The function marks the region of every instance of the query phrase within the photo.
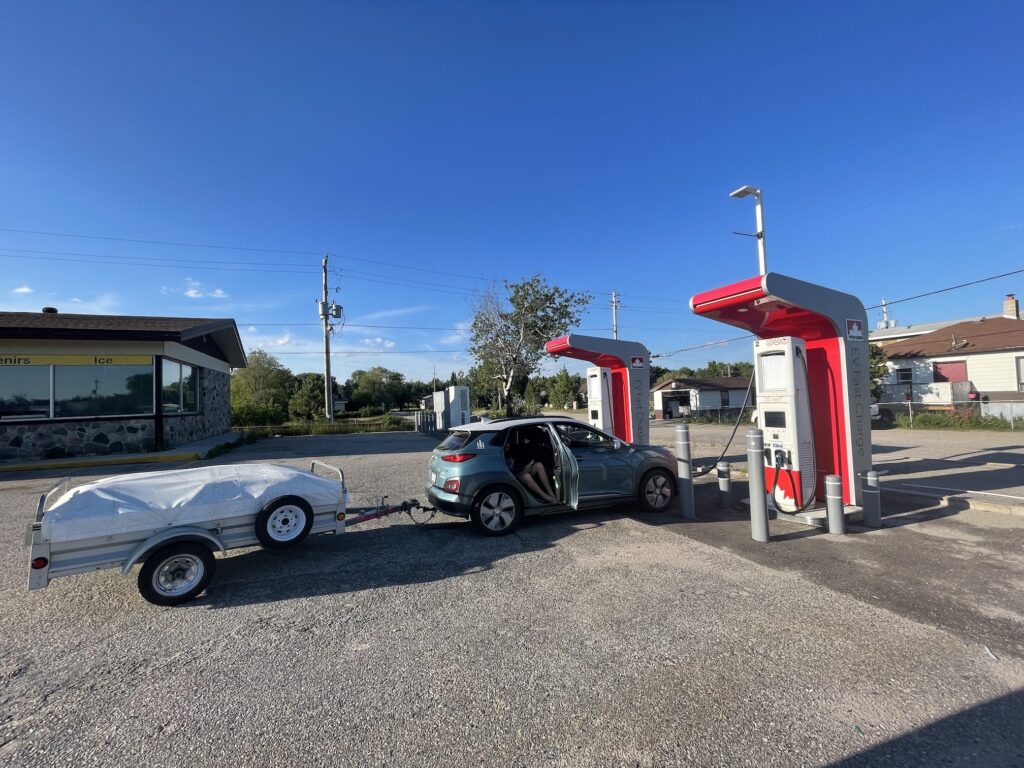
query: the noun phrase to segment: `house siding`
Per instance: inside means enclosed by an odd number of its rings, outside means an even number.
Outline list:
[[[926,384],[934,382],[933,363],[942,362],[966,361],[968,379],[979,392],[994,391],[1012,391],[1018,388],[1016,368],[1016,360],[1022,353],[1018,350],[992,353],[964,354],[952,354],[947,356],[923,358],[900,358],[888,362],[890,374],[885,383],[889,385],[897,385],[895,370],[899,368],[912,368],[914,384]]]

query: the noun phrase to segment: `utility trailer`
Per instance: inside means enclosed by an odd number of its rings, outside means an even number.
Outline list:
[[[314,460],[308,472],[274,464],[236,464],[115,476],[67,490],[67,479],[40,497],[27,540],[30,550],[28,590],[44,589],[55,578],[118,567],[125,576],[139,562],[138,591],[151,603],[166,606],[182,604],[201,594],[215,574],[215,551],[225,555],[228,549],[256,546],[277,549],[292,547],[312,534],[340,534],[349,525],[417,507],[415,500],[376,510],[353,516],[346,516],[347,493],[343,470]]]

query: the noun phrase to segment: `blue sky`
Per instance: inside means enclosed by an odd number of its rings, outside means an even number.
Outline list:
[[[330,252],[348,323],[335,340],[334,372],[343,379],[354,369],[381,363],[419,379],[471,366],[460,330],[470,320],[472,295],[493,280],[542,273],[554,284],[593,291],[596,301],[581,327],[595,335],[610,335],[610,290],[621,292],[620,337],[641,340],[655,353],[734,336],[734,330],[690,315],[686,302],[693,293],[756,274],[756,245],[730,232],[753,230],[752,204],[726,196],[747,182],[764,189],[769,268],[854,293],[869,305],[1024,266],[1024,74],[1018,56],[1024,9],[1020,2],[685,3],[34,3],[0,6],[0,229],[265,249],[231,250],[0,231],[0,309],[34,310],[52,304],[64,311],[235,317],[248,348],[265,347],[297,371],[321,369],[316,311],[320,253]],[[1004,292],[1024,293],[1020,276],[893,307],[901,324],[998,312]],[[747,342],[675,355],[672,366],[751,356]]]

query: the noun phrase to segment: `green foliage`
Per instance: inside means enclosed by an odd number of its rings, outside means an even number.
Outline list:
[[[556,409],[570,408],[576,398],[581,380],[580,375],[572,376],[567,369],[564,365],[561,370],[547,380],[547,402]]]
[[[256,426],[244,428],[246,443],[257,440],[277,435],[286,436],[369,433],[395,431],[411,431],[415,428],[411,421],[403,418],[386,415],[378,418],[357,420],[351,419],[334,423],[323,420],[290,423],[278,425]]]
[[[908,413],[896,413],[895,422],[898,427],[921,429],[977,430],[1008,431],[1012,428],[1008,420],[995,416],[982,416],[978,408],[973,406],[955,408],[951,411],[933,411],[915,412],[912,421]]]
[[[535,372],[543,356],[545,342],[564,334],[571,326],[579,324],[581,315],[591,299],[591,294],[569,291],[549,284],[538,274],[529,279],[516,283],[504,281],[505,297],[500,297],[493,289],[482,295],[474,308],[474,316],[470,329],[470,351],[477,360],[481,378],[497,383],[497,391],[510,413],[513,406],[511,394],[525,391],[526,379]]]
[[[869,343],[869,370],[871,382],[871,396],[878,400],[882,400],[883,392],[882,382],[888,375],[887,357],[882,347],[875,343]]]
[[[353,372],[345,388],[350,390],[350,407],[357,409],[370,406],[386,410],[404,405],[408,397],[408,385],[404,382],[404,375],[378,365],[366,371],[358,370]]]
[[[324,375],[313,373],[301,373],[296,376],[296,387],[289,401],[288,409],[289,417],[292,421],[303,420],[326,419],[326,405],[324,399]]]
[[[287,417],[288,405],[294,386],[294,379],[290,371],[275,358],[264,351],[257,349],[248,354],[247,367],[235,370],[231,377],[231,399],[232,423],[239,425],[259,423],[268,424],[279,423]]]

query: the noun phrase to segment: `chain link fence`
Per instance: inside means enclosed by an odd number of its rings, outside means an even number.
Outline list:
[[[979,429],[1015,431],[1024,429],[1024,401],[964,400],[947,403],[926,403],[907,401],[877,402],[878,416],[872,420],[877,425],[913,428]]]

